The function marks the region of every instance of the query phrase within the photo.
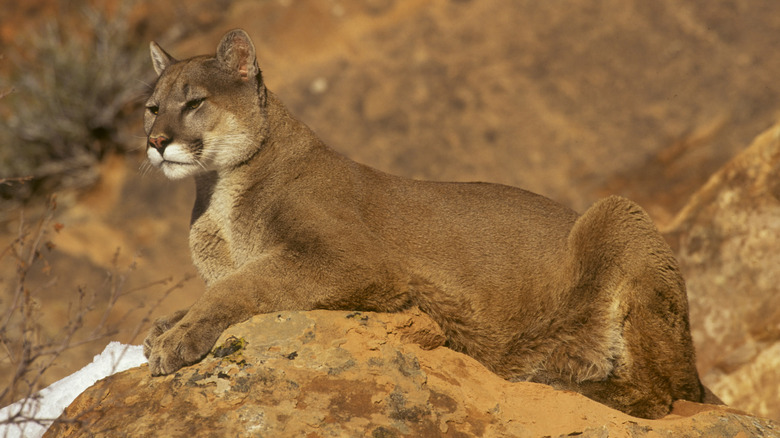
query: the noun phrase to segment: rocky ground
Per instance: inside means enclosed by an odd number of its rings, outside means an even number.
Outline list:
[[[729,408],[679,401],[670,415],[658,420],[637,419],[592,401],[579,394],[532,383],[510,383],[491,373],[474,359],[441,346],[444,333],[424,314],[379,314],[368,312],[305,311],[260,315],[228,329],[218,341],[215,353],[200,363],[169,376],[152,378],[146,365],[101,380],[75,400],[47,436],[57,437],[104,436],[141,436],[152,430],[163,436],[251,436],[496,437],[691,437],[780,436],[780,425]]]
[[[780,70],[780,58],[773,56],[780,40],[780,3],[747,1],[662,1],[539,2],[383,0],[256,1],[236,0],[215,5],[191,4],[200,32],[166,49],[179,58],[212,51],[224,31],[241,26],[253,37],[268,86],[333,147],[356,160],[396,174],[425,179],[501,182],[539,192],[581,211],[601,196],[615,192],[638,200],[664,230],[680,258],[690,289],[692,327],[703,379],[732,406],[780,420],[779,379],[777,261],[772,250],[780,238],[777,211],[777,129],[780,89],[774,73]],[[178,279],[193,272],[185,242],[192,192],[192,182],[169,182],[155,175],[136,172],[143,158],[138,154],[104,160],[99,183],[86,193],[61,195],[57,221],[66,227],[52,237],[58,248],[47,256],[54,275],[30,278],[42,286],[56,276],[56,285],[41,289],[41,312],[51,333],[61,327],[78,284],[100,291],[119,246],[118,271],[135,262],[125,287],[137,287],[168,276]],[[45,376],[49,382],[83,366],[108,340],[80,347]],[[195,278],[176,291],[153,312],[157,316],[187,305],[203,290]],[[176,20],[176,8],[141,3],[150,29],[168,30]],[[113,320],[138,304],[153,302],[165,286],[143,288],[119,301]],[[119,340],[141,342],[130,330],[141,320],[142,310],[125,322]],[[3,227],[1,244],[13,238],[17,224],[9,223]],[[9,42],[8,22],[0,23],[0,37]],[[749,151],[746,147],[763,132]]]

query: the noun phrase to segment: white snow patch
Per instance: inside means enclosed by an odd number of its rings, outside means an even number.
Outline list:
[[[0,409],[0,423],[14,416],[19,415],[26,418],[33,418],[39,421],[29,421],[0,425],[0,437],[10,438],[23,437],[41,437],[49,426],[77,396],[100,379],[147,362],[143,352],[142,346],[132,345],[125,345],[118,342],[110,342],[102,353],[94,357],[92,362],[80,370],[58,381],[43,389],[27,400],[21,400],[4,408]]]

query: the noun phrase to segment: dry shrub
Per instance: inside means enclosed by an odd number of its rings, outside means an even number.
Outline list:
[[[7,54],[13,71],[0,87],[7,94],[3,102],[5,106],[0,114],[0,178],[28,175],[33,177],[29,184],[0,187],[0,200],[6,205],[23,201],[62,188],[83,187],[95,181],[97,175],[95,164],[108,152],[124,151],[137,142],[121,129],[123,119],[137,115],[135,104],[144,91],[143,77],[148,77],[148,50],[144,44],[140,44],[137,30],[132,28],[130,17],[135,1],[125,0],[110,12],[84,1],[69,2],[67,6],[81,15],[78,19],[48,21],[42,28],[22,34],[15,51]]]
[[[53,235],[66,231],[62,225],[53,221],[56,199],[50,196],[43,214],[35,221],[21,219],[17,237],[6,247],[0,250],[0,264],[16,267],[12,279],[0,278],[0,310],[0,368],[0,407],[18,400],[33,401],[36,393],[42,386],[47,371],[70,350],[116,337],[121,332],[134,340],[148,324],[151,314],[170,293],[183,286],[188,277],[175,283],[169,278],[131,289],[126,288],[126,280],[135,268],[134,263],[127,267],[118,266],[118,251],[106,278],[105,287],[92,291],[81,288],[71,292],[67,324],[54,330],[45,327],[43,294],[56,286],[55,268],[48,261],[50,254],[57,249],[52,240]],[[158,301],[150,305],[138,304],[118,316],[117,309],[128,307],[117,303],[134,293],[154,287],[164,288]],[[24,414],[24,407],[20,406],[8,419],[0,420],[0,424],[32,422],[47,424],[52,420]],[[136,311],[144,314],[136,325],[127,322]],[[29,280],[35,276],[37,281]]]

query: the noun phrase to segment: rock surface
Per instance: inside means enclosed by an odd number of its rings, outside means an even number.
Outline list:
[[[444,339],[438,326],[420,312],[397,314],[315,311],[311,312],[283,312],[261,315],[226,330],[212,353],[201,362],[169,376],[152,378],[146,365],[104,379],[77,398],[45,436],[310,436],[434,437],[439,436],[575,436],[595,437],[662,436],[780,436],[780,425],[727,408],[679,401],[667,418],[651,421],[631,417],[571,392],[556,391],[545,385],[529,383],[510,383],[489,372],[474,359],[440,346]]]
[[[727,403],[766,416],[777,416],[780,411],[780,289],[780,252],[777,245],[780,240],[780,123],[760,135],[751,145],[722,168],[696,193],[671,226],[666,236],[676,250],[688,287],[693,338],[698,352],[698,366],[704,382]]]

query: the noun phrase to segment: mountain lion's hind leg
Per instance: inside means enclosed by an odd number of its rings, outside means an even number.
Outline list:
[[[591,398],[632,415],[648,418],[657,418],[667,414],[675,400],[682,399],[701,402],[701,386],[695,364],[695,355],[690,333],[687,297],[684,282],[671,250],[647,214],[636,204],[626,199],[614,196],[597,202],[578,219],[569,236],[569,243],[578,271],[576,275],[579,285],[598,289],[595,293],[621,311],[605,330],[621,333],[623,347],[621,354],[614,358],[615,368],[606,378],[579,382],[576,390]]]

